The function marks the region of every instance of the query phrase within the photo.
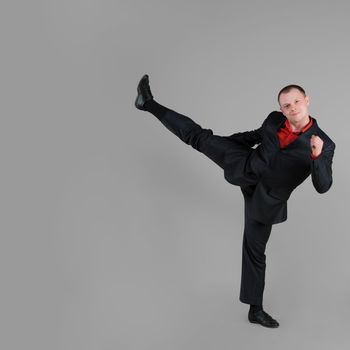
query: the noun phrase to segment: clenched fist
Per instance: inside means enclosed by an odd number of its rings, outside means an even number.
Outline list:
[[[323,141],[320,137],[316,135],[312,135],[310,139],[310,143],[311,151],[313,156],[318,157],[321,153],[324,141],[323,143]]]

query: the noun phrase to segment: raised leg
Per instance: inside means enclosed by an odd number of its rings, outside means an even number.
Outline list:
[[[250,171],[247,161],[253,149],[243,145],[225,136],[214,135],[212,130],[203,128],[188,117],[165,107],[159,104],[156,101],[152,100],[145,103],[145,109],[155,115],[161,121],[164,126],[184,142],[205,155],[224,170],[224,175],[227,181],[235,185],[243,186],[257,184],[257,176]]]

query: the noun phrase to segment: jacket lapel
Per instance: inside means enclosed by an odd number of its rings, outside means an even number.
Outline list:
[[[311,117],[313,121],[313,125],[305,132],[298,136],[297,139],[292,142],[283,149],[290,149],[298,147],[300,147],[306,143],[308,144],[312,134],[317,134],[318,127],[316,119],[310,116]],[[276,139],[278,147],[279,145],[279,139],[277,133],[277,132],[281,126],[285,123],[287,117],[283,116],[282,120],[278,121],[275,125],[276,127],[274,131],[275,131]]]

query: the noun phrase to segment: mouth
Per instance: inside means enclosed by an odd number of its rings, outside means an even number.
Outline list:
[[[295,116],[299,114],[299,112],[291,114],[293,116]]]

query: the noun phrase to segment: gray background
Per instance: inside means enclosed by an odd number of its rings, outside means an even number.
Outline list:
[[[1,230],[0,263],[1,268],[0,343],[2,349],[197,349],[240,349],[349,348],[350,305],[348,208],[349,204],[349,167],[347,162],[349,143],[349,3],[345,1],[178,1],[36,0],[18,2],[2,1],[0,26],[1,44]],[[309,178],[294,192],[289,202],[289,221],[274,226],[267,249],[265,309],[280,322],[280,329],[268,329],[247,323],[248,306],[239,302],[243,216],[243,200],[239,188],[226,183],[220,168],[172,135],[153,115],[134,109],[137,82],[144,73],[149,73],[153,94],[159,102],[186,115],[220,135],[257,128],[270,111],[278,109],[276,98],[279,89],[292,82],[304,86],[311,99],[310,113],[337,145],[334,161],[334,186],[323,196],[315,191]]]

